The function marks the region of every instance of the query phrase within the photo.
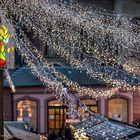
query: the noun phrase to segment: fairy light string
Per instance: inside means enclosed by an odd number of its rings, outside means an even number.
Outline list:
[[[135,70],[132,71],[132,65],[131,67],[131,71],[130,69],[130,65],[129,68],[129,72],[132,72]],[[129,67],[127,66],[125,66],[125,68]],[[37,16],[36,14],[35,18]],[[99,56],[100,56],[100,55],[99,54]],[[122,61],[122,60],[121,59],[121,61]],[[124,61],[125,61],[125,60],[124,59]],[[115,63],[116,63],[116,62],[115,61]],[[126,70],[127,70],[128,69],[126,69]]]
[[[55,86],[58,84],[53,82],[55,81],[52,82],[52,78],[51,80],[47,77],[51,77],[50,76],[50,75],[48,76],[48,74],[45,75],[45,72],[36,58],[35,56],[34,58],[34,56],[28,48],[31,48],[28,45],[30,44],[29,42],[25,43],[27,41],[25,38],[25,41],[22,37],[22,39],[16,39],[17,47],[22,55],[26,57],[26,60],[25,60],[30,68],[32,68],[32,72],[39,77],[41,75],[42,75],[41,77],[41,81],[44,82],[45,82],[45,80],[51,85],[53,89],[56,89],[56,92],[60,93],[58,94],[62,94],[62,93],[60,85],[56,87],[54,88],[52,84],[55,84]],[[114,134],[114,131],[111,130],[110,133],[114,135],[117,136],[118,136],[118,134],[122,136],[123,136],[126,134],[122,132],[124,131],[122,130],[121,129],[114,126],[113,126],[107,122],[108,123],[105,123],[104,127],[108,128],[107,126],[113,127],[112,128],[113,130],[117,130],[115,131],[116,133]],[[67,93],[66,90],[62,89],[64,90],[63,92],[66,94]],[[104,130],[103,134],[103,136],[105,132],[106,133]],[[59,91],[61,91],[61,92],[59,92],[58,91],[59,88]],[[105,119],[104,117],[101,118]],[[98,122],[100,119],[99,117]],[[76,115],[72,114],[74,115],[73,117]],[[15,27],[17,28],[16,25]],[[96,119],[95,117],[94,119]],[[27,48],[26,46],[27,45]]]
[[[33,15],[35,16],[31,18],[34,19],[34,17],[38,17],[39,20],[40,18],[39,14],[35,14],[37,15]],[[43,18],[40,20],[43,21],[43,25],[45,23],[42,19],[43,19],[47,20],[46,19],[43,15]],[[51,13],[51,11],[48,12]],[[43,14],[45,13],[43,12],[42,12]],[[54,23],[57,24],[57,22]],[[114,58],[113,62],[115,60]],[[36,12],[35,10],[34,12]],[[57,13],[59,13],[58,11]],[[98,56],[100,56],[99,54]],[[115,61],[114,63],[116,63]],[[51,10],[52,10],[52,9],[51,8]],[[56,9],[55,8],[55,10],[56,10]],[[41,10],[40,9],[40,11],[41,11]],[[26,11],[26,13],[27,13],[27,12]],[[52,13],[53,13],[53,12],[52,11]],[[65,14],[66,14],[66,13],[65,12]],[[21,13],[21,15],[22,15],[22,14]],[[48,16],[47,15],[47,17],[48,17]],[[70,36],[70,35],[69,34],[69,36]],[[100,51],[100,53],[101,53],[101,52]],[[121,57],[121,59],[122,59],[122,58]],[[119,60],[120,60],[120,59],[119,58]],[[124,59],[124,61],[125,61],[125,60]],[[120,63],[120,62],[119,61],[119,63]],[[130,70],[129,69],[129,71],[130,71]]]
[[[5,69],[5,75],[11,89],[14,94],[16,91],[14,84],[9,73],[8,69]]]
[[[42,61],[42,66],[46,66],[44,67],[47,68],[52,72],[58,77],[60,77],[58,78],[64,82],[62,83],[64,83],[69,87],[71,88],[71,86],[73,90],[78,91],[78,93],[84,95],[82,94],[87,94],[95,98],[95,97],[97,98],[101,96],[112,96],[110,95],[116,92],[116,89],[114,89],[114,88],[109,91],[110,90],[104,91],[100,91],[100,90],[98,91],[98,89],[94,90],[89,88],[83,87],[81,87],[76,83],[69,80],[68,79],[65,75],[58,72],[56,72],[55,68],[46,61],[48,60],[44,60],[43,56],[42,56],[41,52],[39,52],[36,48],[31,45],[27,48],[30,48],[31,49],[33,54],[40,60],[41,63]],[[26,37],[26,42],[28,42],[28,44],[32,44],[30,43],[29,42],[29,41]],[[20,34],[23,34],[23,31],[20,30]],[[97,90],[99,93],[97,96]],[[17,26],[14,27],[17,28]],[[114,90],[115,92],[113,92]]]

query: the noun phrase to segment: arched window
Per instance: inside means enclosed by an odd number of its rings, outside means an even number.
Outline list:
[[[90,111],[95,112],[97,113],[98,111],[98,101],[94,99],[81,99],[81,102],[85,104],[88,108]],[[82,114],[83,109],[82,106],[84,105],[79,103],[78,111],[79,110]]]
[[[17,121],[24,121],[27,125],[30,130],[34,132],[38,131],[37,130],[37,102],[32,100],[20,100],[22,101],[18,101],[17,104],[17,118],[16,116]]]
[[[50,100],[52,101],[48,101],[48,130],[50,131],[52,129],[58,130],[58,131],[65,125],[66,115],[66,106],[64,105],[63,104],[61,101],[57,100]]]
[[[119,121],[127,122],[128,120],[128,100],[124,98],[113,98],[109,100],[108,103],[108,117]]]

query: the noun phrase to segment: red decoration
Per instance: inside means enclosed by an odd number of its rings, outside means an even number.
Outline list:
[[[5,65],[6,63],[7,62],[1,59],[0,60],[0,67]]]

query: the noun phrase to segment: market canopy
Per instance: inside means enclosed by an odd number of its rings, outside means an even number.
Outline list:
[[[86,118],[82,120],[77,123],[74,124],[72,128],[75,130],[75,133],[74,133],[76,140],[79,140],[81,138],[83,140],[84,140],[84,137],[91,140],[101,140],[108,139],[106,140],[121,139],[126,139],[128,138],[133,140],[137,138],[140,138],[140,130],[133,126],[128,124],[123,123],[118,121],[105,119],[103,116],[99,115],[94,115],[96,116],[89,116]]]

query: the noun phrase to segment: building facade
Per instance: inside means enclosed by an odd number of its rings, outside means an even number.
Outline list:
[[[27,125],[31,131],[44,134],[49,132],[49,130],[54,129],[58,130],[58,132],[62,129],[65,124],[68,117],[66,113],[67,111],[67,106],[63,103],[56,99],[55,95],[47,90],[37,78],[32,75],[29,69],[30,68],[22,67],[14,72],[11,76],[16,87],[16,93],[13,94],[7,86],[8,86],[7,82],[4,82],[5,86],[4,115],[5,120],[9,120],[24,121]],[[86,95],[84,96],[79,96],[80,100],[84,103],[85,103],[89,110],[105,115],[107,117],[124,122],[127,122],[132,123],[132,121],[137,119],[140,117],[139,102],[140,96],[136,94],[132,94],[131,92],[119,91],[119,92],[112,96],[113,97],[107,98],[103,97],[97,100],[90,97]],[[87,78],[86,81],[87,85],[88,84],[93,88],[97,87],[96,83],[96,81],[87,81]],[[82,107],[79,103],[77,99],[77,110],[82,111]],[[101,90],[106,89],[106,85],[102,84],[98,86]],[[83,78],[80,74],[76,79],[80,79],[79,82]],[[77,94],[69,91],[69,94],[74,97],[76,97],[72,94]],[[91,86],[91,83],[93,83],[93,85]]]

